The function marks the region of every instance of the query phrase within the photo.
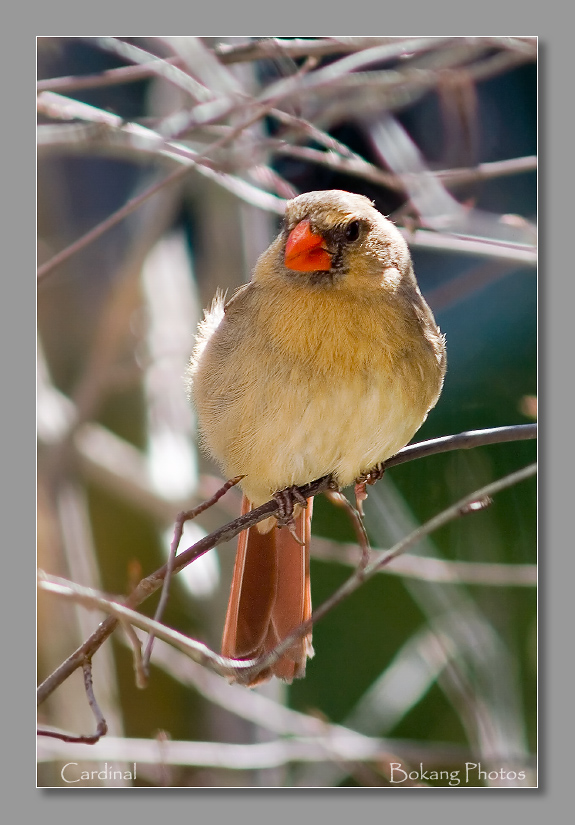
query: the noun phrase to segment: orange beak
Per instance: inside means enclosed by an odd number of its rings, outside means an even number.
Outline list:
[[[284,259],[286,267],[291,270],[304,272],[317,271],[326,271],[331,269],[331,255],[322,247],[325,242],[323,236],[312,232],[309,220],[305,219],[299,222],[290,233],[287,240]]]

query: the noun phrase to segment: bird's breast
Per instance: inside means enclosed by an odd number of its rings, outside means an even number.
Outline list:
[[[439,393],[441,381],[434,356],[422,332],[411,327],[398,308],[374,301],[348,300],[346,296],[303,290],[289,302],[275,293],[236,314],[228,313],[208,342],[197,372],[195,396],[205,443],[221,463],[227,476],[244,475],[241,487],[255,505],[267,501],[275,491],[333,473],[342,487],[352,483],[357,476],[394,454],[409,441],[420,426]]]

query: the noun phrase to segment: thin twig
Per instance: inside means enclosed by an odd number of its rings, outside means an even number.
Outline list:
[[[94,44],[140,64],[145,61],[144,70],[177,84],[200,102],[179,126],[180,132],[194,125],[205,125],[230,116],[239,108],[256,105],[256,113],[189,162],[193,166],[207,166],[207,155],[231,141],[250,125],[260,120],[278,104],[316,92],[327,86],[333,97],[333,84],[349,82],[367,87],[372,81],[379,82],[378,77],[367,77],[360,70],[372,64],[409,55],[408,65],[419,54],[438,54],[442,63],[438,66],[375,74],[385,76],[385,84],[392,88],[412,85],[423,88],[437,82],[447,68],[451,71],[463,58],[464,47],[484,51],[495,46],[502,50],[492,58],[499,70],[508,60],[524,60],[536,54],[531,43],[515,38],[350,38],[351,48],[346,47],[346,40],[289,41],[267,40],[237,48],[239,54],[253,53],[254,49],[268,56],[280,49],[286,53],[302,47],[309,61],[293,75],[270,86],[257,100],[247,95],[216,96],[213,91],[176,66],[174,61],[164,60],[135,45],[116,38],[94,38]],[[138,195],[99,224],[39,267],[38,276],[39,281],[55,268],[92,242],[131,213],[156,192],[182,178],[190,167],[186,164]],[[316,71],[311,71],[318,47],[320,52],[350,50],[354,53]],[[490,62],[485,60],[464,68],[466,75],[483,77]],[[361,169],[347,159],[353,173],[361,175]],[[445,53],[436,51],[446,44],[453,45]],[[364,166],[363,175],[373,176],[373,171]],[[327,157],[320,162],[332,163],[334,158]],[[306,82],[301,82],[301,74],[307,74]],[[299,152],[315,151],[300,147]]]
[[[382,569],[381,574],[417,579],[430,582],[495,587],[534,587],[537,583],[537,564],[523,564],[456,561],[406,553],[395,560],[394,564]],[[311,552],[313,560],[333,562],[353,567],[357,567],[357,544],[344,544],[314,536]],[[383,552],[383,548],[371,547],[372,552],[378,554]]]
[[[295,641],[311,629],[314,623],[396,556],[404,552],[426,535],[461,515],[461,510],[471,502],[493,494],[534,474],[537,465],[530,465],[467,496],[423,525],[363,569],[358,570],[336,593],[315,611],[309,621],[303,624],[269,654],[259,661],[234,661],[233,674],[238,681],[243,681],[273,663]],[[118,616],[131,616],[135,624],[152,630],[159,636],[175,644],[198,661],[208,664],[222,674],[229,672],[229,661],[215,654],[203,645],[130,610],[158,588],[166,573],[166,565],[139,583],[124,605],[96,599],[91,592],[85,597],[89,601],[94,601],[100,608],[114,613]],[[174,570],[181,569],[220,541],[227,540],[247,528],[248,517],[257,516],[254,524],[277,511],[279,505],[273,500],[244,515],[200,541],[183,553],[176,557]],[[78,667],[88,653],[92,654],[114,630],[119,620],[111,615],[86,642],[38,687],[38,703],[42,701]],[[329,487],[331,478],[327,477],[299,489],[307,497]],[[89,592],[74,585],[72,591],[62,593],[78,601],[80,593]],[[213,541],[217,533],[219,538]]]
[[[406,50],[404,43],[411,39],[403,37],[347,37],[349,38],[298,39],[262,38],[238,44],[221,43],[215,45],[213,52],[223,65],[227,65],[240,62],[249,62],[264,59],[275,60],[279,55],[294,58],[309,56],[323,57],[335,54],[342,54],[361,51],[369,47],[396,42],[399,53]],[[107,70],[97,74],[56,77],[37,81],[37,91],[51,91],[66,92],[129,83],[149,79],[157,74],[155,62],[151,53],[149,62]],[[506,49],[518,49],[524,47],[529,50],[529,55],[534,54],[537,44],[530,38],[487,38],[491,45]],[[164,63],[179,67],[183,65],[183,59],[178,56],[161,57]],[[171,77],[165,75],[164,79],[173,82]]]
[[[404,192],[409,178],[418,178],[424,173],[406,173],[400,176],[379,167],[356,155],[348,153],[344,156],[331,151],[318,150],[312,147],[295,145],[275,137],[261,143],[258,148],[263,149],[268,148],[276,154],[293,157],[312,163],[323,165],[353,176],[376,183],[398,192]],[[437,170],[426,170],[425,174],[429,177],[434,177],[442,181],[446,187],[451,188],[473,182],[536,171],[537,167],[537,157],[531,156],[481,164],[474,167]]]
[[[97,722],[97,731],[95,735],[94,741],[107,733],[108,726],[98,705],[93,691],[92,668],[91,659],[85,659],[83,666],[84,683],[88,701]]]
[[[537,156],[532,155],[498,161],[485,162],[473,167],[436,170],[432,170],[431,174],[441,179],[447,187],[479,181],[536,171],[538,163]]]
[[[143,64],[154,75],[174,84],[191,96],[195,100],[202,102],[213,102],[215,98],[215,93],[172,62],[167,61],[136,45],[122,40],[116,37],[97,37],[85,39],[101,49],[115,54],[136,64]]]
[[[309,56],[321,57],[341,53],[361,51],[367,47],[389,43],[396,42],[398,46],[409,38],[359,37],[357,38],[343,38],[299,39],[261,38],[255,41],[244,43],[238,45],[223,43],[215,46],[214,52],[223,63],[242,62],[263,59],[277,59],[278,55],[294,58]]]
[[[106,70],[100,73],[85,75],[77,75],[63,76],[45,79],[37,82],[37,93],[48,91],[61,93],[94,88],[98,88],[146,80],[155,75],[155,72],[149,64],[142,65],[124,66],[118,68]],[[163,58],[163,62],[174,65],[178,65],[182,62],[180,58]]]
[[[536,438],[537,424],[503,427],[485,431],[473,431],[408,446],[384,464],[385,468],[424,456],[461,448],[469,448],[486,444]],[[175,573],[217,545],[238,535],[243,530],[278,512],[278,503],[274,499],[228,523],[177,556],[174,565]],[[39,705],[81,665],[85,657],[94,653],[116,628],[118,620],[110,615],[88,639],[42,682],[38,689],[37,699]],[[141,581],[126,600],[125,606],[132,609],[140,604],[161,586],[167,570],[166,565]],[[332,488],[332,479],[326,476],[300,488],[302,495],[310,497]]]
[[[410,247],[417,248],[441,250],[443,252],[450,252],[488,257],[511,261],[517,264],[533,267],[537,266],[537,250],[534,245],[510,243],[473,236],[418,229],[414,232],[398,227],[404,236]]]
[[[234,672],[236,664],[235,660],[225,658],[216,653],[203,644],[187,636],[136,611],[120,601],[95,589],[82,586],[61,577],[53,576],[39,570],[38,579],[38,586],[41,590],[82,605],[87,608],[100,610],[109,614],[109,620],[114,622],[113,631],[120,623],[127,622],[169,643],[200,664],[209,666],[217,673],[228,676]],[[103,622],[100,628],[107,623]]]
[[[254,42],[243,43],[239,45],[225,44],[217,44],[214,49],[214,53],[223,65],[262,59],[276,59],[279,53],[293,58],[302,57],[319,57],[333,54],[360,51],[368,45],[373,46],[376,41],[389,41],[395,38],[353,38],[354,42],[340,42],[334,39],[320,40],[281,40],[274,38],[267,38]],[[37,93],[46,91],[65,92],[118,85],[146,80],[158,75],[158,61],[180,69],[185,64],[182,56],[171,56],[158,58],[148,52],[148,62],[106,70],[97,74],[64,76],[45,79],[37,82]],[[165,72],[163,79],[181,88],[184,82],[184,78]],[[141,51],[141,55],[145,56],[145,52]]]
[[[427,535],[450,521],[460,517],[462,510],[471,502],[499,492],[533,475],[537,466],[533,464],[471,493],[433,518],[396,544],[391,550],[383,552],[366,567],[358,570],[328,599],[313,612],[311,619],[301,625],[271,652],[259,660],[231,660],[216,654],[204,645],[133,610],[95,591],[43,573],[38,584],[45,590],[112,614],[114,623],[110,633],[121,618],[153,633],[178,648],[200,664],[206,665],[221,675],[234,677],[238,682],[248,681],[258,672],[271,664],[299,638],[307,633],[314,624],[393,559],[404,552]]]
[[[390,109],[401,107],[413,102],[442,82],[446,72],[459,73],[469,79],[484,80],[536,57],[536,50],[502,51],[490,57],[480,59],[492,46],[480,38],[416,38],[412,45],[405,43],[401,49],[415,48],[421,43],[420,48],[434,54],[434,60],[423,63],[416,58],[404,68],[370,72],[360,71],[370,65],[392,58],[394,49],[388,45],[372,47],[340,59],[312,73],[296,89],[290,90],[283,79],[272,84],[260,98],[263,102],[270,96],[286,104],[296,97],[299,102],[306,102],[311,98],[316,105],[327,100],[321,111],[321,117],[332,121],[360,108],[364,114],[370,98],[373,106],[373,91],[378,90],[376,107]],[[470,63],[474,55],[479,58]]]
[[[146,689],[148,682],[148,675],[147,671],[144,667],[142,657],[142,644],[133,627],[125,618],[119,618],[119,622],[122,628],[125,632],[129,640],[132,649],[133,657],[133,663],[136,687],[140,689]]]
[[[86,744],[95,744],[101,737],[106,735],[108,728],[106,721],[97,703],[93,690],[91,659],[85,658],[82,663],[84,682],[88,702],[97,722],[96,732],[91,735],[76,735],[67,733],[53,729],[46,729],[42,728],[38,729],[37,734],[43,736],[60,739],[65,742],[70,742]]]
[[[171,580],[176,556],[183,532],[184,525],[187,521],[195,519],[199,515],[214,505],[234,486],[245,476],[239,475],[229,480],[216,491],[212,497],[189,511],[180,512],[176,519],[173,538],[171,544],[160,600],[154,616],[155,622],[160,622],[168,599]],[[142,662],[142,666],[145,674],[149,676],[149,665],[154,639],[154,634],[150,632]]]
[[[56,268],[75,254],[96,240],[131,214],[156,193],[182,179],[193,168],[192,164],[180,167],[134,197],[116,211],[71,244],[66,247],[39,267],[37,271],[37,277],[38,283],[43,280]]]
[[[310,619],[303,623],[270,652],[260,659],[255,666],[246,671],[242,668],[236,675],[239,681],[249,682],[262,670],[271,666],[298,640],[307,634],[315,623],[371,578],[396,557],[417,543],[423,538],[451,521],[460,517],[463,510],[472,502],[493,495],[536,474],[537,464],[532,464],[493,482],[463,498],[428,521],[399,542],[390,550],[379,555],[365,569],[358,569],[337,591],[312,613]]]
[[[360,568],[365,568],[369,562],[370,554],[370,544],[363,520],[363,515],[358,506],[354,507],[348,499],[340,492],[329,490],[324,495],[334,504],[345,509],[348,513],[352,522],[361,551]]]
[[[152,196],[165,187],[170,186],[184,177],[190,170],[208,162],[208,155],[226,145],[246,129],[265,116],[267,112],[275,106],[275,99],[259,105],[256,114],[244,120],[236,127],[208,146],[192,160],[188,158],[186,164],[144,190],[81,237],[40,266],[37,271],[37,277],[38,283],[58,266],[82,249],[90,244],[133,212]]]
[[[232,770],[253,770],[301,762],[318,763],[343,760],[379,763],[400,758],[405,763],[422,761],[424,765],[452,767],[467,761],[477,763],[480,759],[482,768],[500,770],[503,765],[526,768],[534,763],[534,755],[490,754],[488,758],[470,748],[445,742],[431,743],[389,738],[362,737],[329,731],[325,736],[295,736],[264,742],[235,744],[227,742],[167,740],[163,742],[162,754],[165,764],[174,765],[214,767]],[[109,737],[98,746],[98,760],[158,765],[158,741],[153,739]],[[46,752],[54,759],[85,758],[80,749],[69,748],[65,750],[57,743],[43,743],[41,752],[46,759]]]

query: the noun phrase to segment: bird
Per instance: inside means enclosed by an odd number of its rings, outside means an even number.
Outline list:
[[[189,393],[196,408],[201,447],[218,463],[227,478],[241,476],[243,514],[277,496],[283,518],[270,517],[240,534],[222,642],[222,655],[237,660],[255,659],[267,653],[311,616],[310,553],[312,499],[305,503],[295,489],[327,474],[337,488],[345,488],[396,453],[410,441],[440,397],[446,368],[445,340],[417,284],[408,245],[400,231],[365,196],[340,190],[308,191],[287,201],[280,233],[258,259],[251,280],[237,289],[228,302],[219,292],[199,327],[187,375]],[[288,683],[305,675],[307,659],[313,655],[311,630],[265,669],[242,682],[253,688],[274,676]]]

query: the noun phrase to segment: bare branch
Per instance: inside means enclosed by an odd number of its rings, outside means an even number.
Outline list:
[[[236,660],[227,659],[213,652],[205,645],[187,636],[135,611],[119,601],[92,588],[84,587],[60,577],[51,576],[39,570],[38,585],[40,589],[92,609],[101,610],[109,614],[109,619],[100,625],[99,630],[108,622],[113,622],[113,627],[106,634],[105,639],[117,627],[119,622],[126,622],[160,638],[182,651],[196,662],[204,665],[209,664],[214,671],[222,675],[230,675],[236,671]],[[97,648],[101,646],[103,640],[98,640]],[[95,638],[98,631],[90,638]]]
[[[313,625],[396,557],[402,554],[426,536],[453,520],[459,517],[468,505],[518,483],[536,474],[536,463],[496,481],[472,493],[431,519],[399,542],[394,547],[375,558],[367,567],[358,569],[339,589],[318,608],[314,610],[310,619],[304,623],[287,637],[271,652],[262,658],[246,673],[243,669],[236,674],[238,679],[246,678],[248,682],[260,671],[271,666],[300,638],[307,634]]]
[[[180,180],[189,172],[190,166],[182,166],[161,180],[149,187],[138,195],[130,199],[127,203],[97,225],[91,230],[61,251],[39,267],[37,273],[38,282],[42,281],[56,268],[75,254],[89,245],[119,223],[125,218],[131,214],[153,195]]]
[[[388,552],[357,573],[330,599],[314,612],[310,621],[301,626],[297,633],[293,634],[260,662],[236,662],[235,673],[236,677],[251,667],[250,674],[272,664],[301,633],[306,633],[314,622],[358,587],[365,579],[370,577],[393,558],[407,550],[424,536],[461,514],[461,508],[481,498],[513,484],[535,472],[535,464],[526,469],[510,475],[466,497],[415,531]],[[275,499],[234,520],[198,542],[176,557],[173,570],[177,572],[221,542],[230,540],[243,530],[276,513],[280,507]],[[102,623],[93,635],[38,687],[38,703],[40,703],[79,666],[87,655],[92,655],[116,628],[118,619],[111,616]],[[168,566],[164,566],[141,581],[122,606],[114,604],[114,612],[123,615],[124,609],[133,609],[159,588],[166,575]],[[331,488],[332,482],[329,476],[299,488],[302,495],[307,498]],[[193,643],[199,655],[212,662],[219,670],[228,663],[198,643]],[[449,438],[442,444],[430,449],[430,442],[424,442],[423,455],[455,448]],[[462,444],[468,448],[475,441],[481,441],[482,432],[462,434]],[[166,629],[157,623],[153,623],[156,634],[165,639]],[[489,431],[487,443],[495,443],[496,433]],[[505,440],[509,440],[509,428],[499,428],[507,432],[498,434]],[[144,621],[143,617],[138,619],[138,627]],[[103,609],[111,610],[106,605],[101,605]],[[412,451],[411,458],[416,457]]]
[[[407,230],[400,228],[411,248],[437,249],[447,252],[453,252],[501,259],[532,267],[537,266],[537,249],[533,246],[506,243],[470,236],[454,235],[433,231],[418,229],[413,233]]]
[[[279,57],[285,56],[293,59],[310,56],[319,57],[360,51],[364,49],[387,44],[396,44],[395,56],[407,52],[412,53],[413,39],[404,37],[345,37],[346,38],[300,39],[263,38],[249,39],[246,43],[234,44],[224,43],[216,44],[213,51],[222,64],[229,64],[266,59],[275,60]],[[97,74],[59,77],[42,80],[37,82],[37,92],[50,91],[64,92],[122,84],[148,79],[157,73],[156,60],[149,59],[149,62],[107,70]],[[506,49],[518,50],[523,48],[531,58],[536,51],[536,41],[532,38],[483,38],[490,45]],[[162,57],[163,62],[180,68],[184,62],[180,56]],[[165,81],[173,82],[172,77],[164,74]],[[148,58],[154,57],[149,53]]]
[[[274,102],[260,106],[256,114],[243,121],[236,127],[208,146],[204,151],[193,158],[182,158],[183,165],[130,200],[122,207],[117,210],[80,238],[58,253],[38,268],[37,277],[39,282],[58,266],[82,249],[83,249],[116,225],[137,209],[151,197],[163,189],[179,181],[193,168],[204,169],[205,174],[210,169],[215,179],[221,181],[228,180],[233,177],[216,172],[208,158],[209,154],[229,143],[240,133],[263,117],[268,109],[273,108]],[[275,205],[276,200],[282,205],[281,210],[283,212],[283,202],[266,193],[262,192],[268,209]],[[235,188],[238,195],[251,187],[243,181],[238,180]],[[157,147],[158,152],[166,141],[162,140],[161,144]],[[83,109],[92,108],[80,103]],[[53,101],[54,95],[48,100]],[[45,96],[52,94],[44,92]]]
[[[108,730],[108,726],[98,705],[93,690],[91,659],[85,658],[82,664],[84,680],[84,684],[88,701],[97,722],[96,732],[91,735],[76,735],[67,733],[53,729],[38,729],[38,735],[60,739],[65,742],[70,742],[86,744],[94,744],[98,742],[102,736],[105,736]]]
[[[536,425],[520,425],[516,427],[506,427],[489,430],[485,436],[483,431],[463,433],[457,436],[450,436],[406,447],[386,463],[387,467],[426,455],[457,449],[457,438],[463,448],[501,441],[517,440],[536,437]],[[274,499],[236,519],[198,542],[175,558],[174,572],[178,571],[198,557],[222,542],[228,540],[277,511],[278,505]],[[38,687],[38,700],[39,704],[80,665],[87,655],[92,655],[111,634],[117,625],[117,619],[109,616],[93,634]],[[132,608],[137,606],[160,587],[167,570],[167,565],[141,581],[126,601],[126,606]],[[331,488],[331,477],[325,477],[299,489],[306,498]],[[408,457],[401,457],[408,451]]]
[[[199,82],[177,66],[161,57],[157,57],[150,52],[135,45],[114,37],[87,38],[92,43],[102,49],[113,53],[136,64],[142,64],[153,74],[177,86],[188,94],[195,100],[203,102],[213,101],[214,93],[204,85]]]
[[[446,186],[454,186],[477,181],[537,171],[537,157],[535,155],[482,163],[474,167],[448,169],[432,171],[432,174],[442,179]]]
[[[537,424],[525,424],[463,432],[455,435],[446,436],[406,446],[394,456],[384,462],[384,468],[389,469],[405,462],[449,451],[461,449],[470,449],[480,446],[524,440],[537,439]]]
[[[98,88],[140,81],[153,76],[154,72],[148,64],[128,66],[107,70],[100,73],[88,75],[77,75],[49,78],[37,82],[37,93],[48,91],[61,93],[94,88]],[[182,62],[177,58],[164,58],[165,63],[176,65]]]
[[[262,38],[238,45],[223,43],[215,46],[215,53],[223,63],[242,62],[263,59],[276,59],[280,56],[287,56],[293,58],[308,56],[320,57],[340,53],[361,51],[364,49],[387,44],[397,44],[393,54],[402,53],[405,49],[404,42],[413,43],[412,38],[372,37],[347,38],[299,39]]]
[[[209,499],[191,510],[179,513],[177,517],[166,570],[160,600],[153,619],[160,623],[168,598],[170,584],[177,552],[182,536],[184,525],[187,521],[192,520],[212,506],[224,496],[227,491],[240,482],[243,476],[238,476],[229,480]],[[150,632],[142,663],[144,672],[148,674],[149,662],[153,647],[154,633]]]
[[[147,686],[148,680],[148,674],[143,664],[142,653],[142,645],[138,636],[133,627],[124,617],[118,620],[122,628],[125,632],[131,646],[133,657],[133,664],[135,679],[135,683],[138,688],[143,689]]]
[[[428,744],[395,739],[382,739],[334,733],[330,732],[325,736],[299,736],[267,742],[243,744],[203,741],[165,741],[161,747],[164,764],[208,766],[237,770],[250,770],[273,767],[298,762],[359,761],[386,762],[399,756],[406,762],[442,765],[461,764],[465,761],[478,760],[479,756],[470,749],[441,742]],[[158,743],[154,740],[109,737],[99,745],[94,756],[103,762],[114,760],[140,764],[155,764],[159,762]],[[85,758],[85,752],[69,748],[64,751],[58,743],[42,743],[41,758]],[[533,760],[522,756],[516,758],[494,754],[488,759],[481,758],[482,765],[500,768],[502,764],[526,766]]]
[[[361,552],[360,568],[366,567],[369,561],[370,553],[370,545],[368,536],[363,521],[363,512],[360,508],[362,499],[358,498],[357,489],[356,484],[356,498],[357,504],[355,508],[348,499],[340,492],[330,490],[326,491],[326,495],[330,501],[336,505],[345,509],[350,517],[353,525]],[[365,491],[365,484],[362,484],[363,489]],[[364,498],[367,498],[366,493]]]
[[[257,98],[233,91],[225,94],[212,90],[169,61],[156,57],[144,49],[116,38],[94,38],[93,43],[142,65],[146,72],[160,76],[185,90],[199,103],[189,111],[180,111],[172,116],[173,124],[164,123],[164,135],[158,135],[133,124],[124,124],[117,118],[117,127],[123,136],[133,133],[132,147],[138,146],[141,138],[155,136],[147,149],[157,156],[170,156],[184,165],[131,200],[87,233],[38,267],[39,280],[125,218],[156,192],[183,178],[191,165],[249,202],[279,213],[283,212],[283,202],[220,169],[208,157],[274,110],[282,118],[276,107],[293,99],[310,99],[324,119],[333,119],[334,112],[329,113],[329,106],[350,106],[349,95],[342,97],[344,90],[350,92],[352,105],[361,104],[358,88],[371,94],[371,87],[376,84],[386,100],[378,99],[378,107],[396,108],[440,82],[446,70],[464,72],[466,77],[481,79],[505,68],[511,63],[531,59],[536,55],[536,45],[519,38],[355,38],[283,41],[268,39],[231,48],[221,47],[220,55],[233,53],[252,60],[255,52],[262,56],[295,53],[301,48],[314,61],[314,54],[351,51],[349,55],[315,71],[310,63],[269,87]],[[431,237],[418,233],[413,239],[414,245],[432,246],[508,258],[533,265],[536,256],[532,249],[457,237]],[[341,158],[306,147],[283,146],[278,151],[303,156],[403,191],[406,183],[344,152]],[[248,107],[254,107],[254,113],[199,154],[166,141],[192,128],[219,122]],[[75,101],[67,101],[68,117],[77,116],[111,125],[114,116]],[[65,116],[65,111],[57,112],[56,95],[44,90],[37,99],[40,110],[49,115]],[[403,57],[403,68],[365,73],[366,66]],[[451,173],[451,181],[502,173],[478,169]],[[87,136],[85,128],[74,125],[70,135],[83,142]],[[494,56],[472,62],[494,48],[500,49]],[[322,101],[326,90],[333,99],[326,107]],[[47,81],[40,88],[52,88]],[[308,130],[319,130],[308,123]]]
[[[406,553],[394,560],[393,565],[386,566],[379,573],[384,574],[417,579],[431,582],[495,587],[534,587],[537,583],[537,566],[533,564],[513,564],[455,561],[410,554]],[[356,544],[341,544],[314,535],[311,551],[313,559],[357,567],[358,549]],[[373,553],[384,553],[382,548],[372,548]]]

